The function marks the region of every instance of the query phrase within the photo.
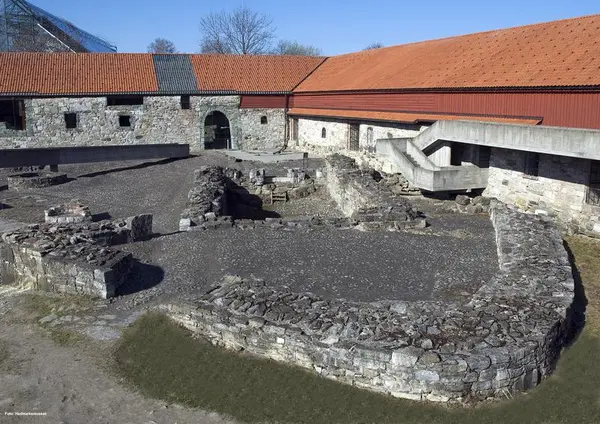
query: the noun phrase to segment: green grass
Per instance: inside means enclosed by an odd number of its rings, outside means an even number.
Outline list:
[[[40,319],[54,313],[58,317],[77,313],[90,308],[93,303],[93,299],[82,296],[67,295],[55,296],[37,293],[25,295],[24,301],[25,308],[30,314],[29,318],[33,321],[39,323]],[[54,327],[49,324],[38,324],[44,328],[51,339],[58,344],[63,345],[72,345],[82,340],[82,337],[76,332],[57,326]]]
[[[318,423],[436,423],[478,424],[493,423],[600,423],[600,367],[597,359],[600,353],[600,244],[577,237],[568,240],[583,279],[588,299],[587,324],[578,340],[564,351],[555,374],[533,390],[512,400],[490,403],[471,408],[453,407],[401,400],[373,393],[324,379],[300,369],[219,349],[191,337],[188,332],[161,315],[151,314],[145,315],[126,331],[114,354],[116,370],[127,381],[146,395],[172,402],[219,412],[245,422]]]

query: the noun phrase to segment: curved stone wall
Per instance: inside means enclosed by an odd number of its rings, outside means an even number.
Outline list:
[[[274,288],[261,281],[229,277],[205,294],[173,304],[161,305],[160,309],[191,330],[204,336],[216,344],[308,368],[327,378],[399,397],[420,400],[460,402],[498,397],[532,388],[552,371],[564,342],[572,331],[574,310],[574,283],[567,253],[563,247],[561,235],[555,224],[539,217],[520,213],[494,202],[491,207],[491,218],[496,231],[499,261],[499,272],[471,298],[462,302],[446,303],[437,301],[356,303],[343,300],[329,300],[307,293],[295,293],[280,287]]]

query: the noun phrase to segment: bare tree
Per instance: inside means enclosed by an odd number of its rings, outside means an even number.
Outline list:
[[[175,44],[171,41],[167,39],[163,38],[157,38],[148,45],[147,50],[150,53],[178,53]]]
[[[373,43],[364,48],[363,50],[369,50],[381,48],[386,47],[380,42],[377,42]]]
[[[311,45],[303,45],[296,41],[280,40],[277,45],[273,51],[273,54],[282,55],[294,55],[313,56],[317,56],[321,55],[321,50],[318,48]]]
[[[202,53],[239,54],[264,54],[270,50],[275,30],[271,18],[266,15],[257,13],[245,7],[239,7],[230,13],[223,11],[216,13],[212,12],[207,16],[202,18],[200,22],[200,28],[202,35],[200,49]]]

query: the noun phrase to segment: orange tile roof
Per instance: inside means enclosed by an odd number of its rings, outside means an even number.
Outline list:
[[[563,86],[600,86],[600,14],[583,17],[415,43],[348,54],[329,58],[294,91],[300,92],[354,90],[452,88]]]
[[[158,91],[158,87],[152,57],[148,54],[82,53],[0,53],[0,93],[74,94],[99,93],[147,92]]]
[[[191,59],[198,84],[199,90],[217,91],[264,92],[289,92],[296,86],[323,61],[324,57],[290,56],[271,56],[263,55],[259,56],[245,55],[203,55],[192,55]]]
[[[434,122],[440,120],[467,120],[514,124],[526,124],[535,125],[540,123],[542,119],[534,118],[506,117],[468,115],[454,115],[415,113],[388,112],[323,109],[291,108],[288,112],[289,115],[339,118],[348,119],[356,119],[404,123],[414,124]]]

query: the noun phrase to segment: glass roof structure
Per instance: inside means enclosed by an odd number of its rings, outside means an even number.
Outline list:
[[[0,51],[43,51],[102,52],[107,53],[116,52],[117,48],[108,41],[84,31],[65,19],[56,16],[24,0],[0,0]]]

